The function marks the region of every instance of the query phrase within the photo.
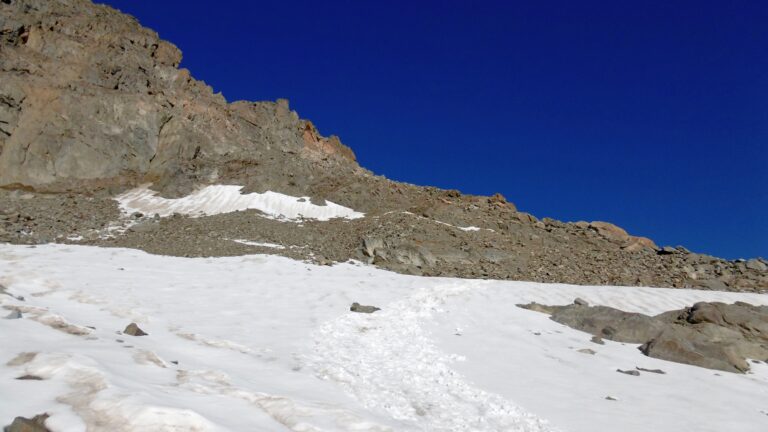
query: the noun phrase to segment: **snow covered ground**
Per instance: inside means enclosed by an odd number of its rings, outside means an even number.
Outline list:
[[[632,344],[592,344],[589,336],[551,321],[546,315],[515,307],[515,303],[565,304],[580,296],[589,302],[652,314],[705,300],[736,301],[768,305],[768,295],[643,288],[594,287],[403,276],[355,263],[316,266],[280,257],[261,255],[209,259],[154,256],[139,251],[63,245],[29,247],[0,245],[0,282],[8,293],[0,293],[0,318],[19,309],[22,319],[0,319],[0,426],[19,416],[52,413],[47,425],[54,431],[215,431],[680,431],[768,431],[768,364],[755,364],[750,375],[729,374],[645,357]],[[348,312],[354,301],[383,308],[372,315]],[[615,369],[662,368],[667,374],[623,375]],[[119,333],[131,321],[150,334],[139,338]],[[578,352],[585,347],[597,352],[593,355]],[[26,375],[42,379],[15,379]]]
[[[157,192],[144,187],[131,190],[116,197],[122,211],[127,214],[138,212],[150,215],[157,214],[162,217],[170,216],[174,213],[192,216],[212,215],[252,209],[258,210],[270,217],[283,220],[296,220],[302,218],[308,219],[327,220],[334,218],[344,218],[351,219],[362,218],[364,214],[328,201],[322,206],[311,203],[309,197],[294,197],[274,192],[241,194],[242,186],[232,185],[210,185],[200,189],[189,195],[181,198],[170,199],[157,196]]]

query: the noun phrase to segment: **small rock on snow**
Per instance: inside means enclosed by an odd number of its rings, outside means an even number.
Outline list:
[[[379,308],[374,306],[360,305],[360,304],[356,302],[351,305],[350,310],[350,311],[360,313],[372,313],[377,311],[381,309]]]
[[[149,334],[145,332],[141,329],[140,329],[136,323],[132,323],[127,326],[123,332],[125,334],[133,336],[145,336]]]
[[[636,367],[637,370],[651,373],[661,374],[665,374],[667,373],[660,369],[648,369],[640,367]]]
[[[589,306],[589,303],[586,301],[580,298],[576,298],[574,301],[575,306],[576,305],[583,306]]]
[[[43,380],[43,378],[35,375],[31,375],[27,374],[28,375],[23,375],[14,379],[18,380]]]
[[[4,428],[4,432],[51,432],[45,425],[45,422],[49,416],[48,414],[41,414],[30,419],[22,417],[16,417],[11,425]]]

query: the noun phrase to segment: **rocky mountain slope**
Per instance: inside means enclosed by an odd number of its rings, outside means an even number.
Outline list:
[[[768,289],[767,260],[731,261],[689,252],[684,248],[658,248],[651,240],[630,235],[620,228],[605,222],[566,223],[521,212],[502,196],[482,197],[391,181],[359,167],[352,151],[336,137],[323,137],[314,125],[290,109],[288,102],[229,102],[181,67],[181,51],[126,14],[86,0],[3,0],[0,4],[0,187],[0,241],[16,243],[66,242],[133,247],[157,253],[185,256],[215,256],[267,252],[328,263],[357,258],[399,272],[429,275],[512,279],[583,284],[643,285],[760,291]],[[308,197],[315,205],[331,202],[365,213],[365,218],[292,223],[261,217],[257,209],[202,217],[176,216],[156,219],[152,214],[122,215],[114,196],[146,183],[166,198],[183,197],[204,185],[227,184],[244,186],[243,193],[272,191],[295,197]],[[283,248],[259,246],[267,241]]]

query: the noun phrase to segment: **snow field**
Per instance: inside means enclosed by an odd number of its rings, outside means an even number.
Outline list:
[[[550,321],[546,315],[514,307],[515,303],[565,304],[580,296],[590,302],[652,314],[706,300],[768,304],[766,295],[644,288],[594,287],[404,276],[353,263],[316,266],[280,257],[261,255],[219,258],[180,258],[156,256],[133,250],[59,245],[31,247],[0,245],[0,280],[9,294],[0,294],[0,317],[19,309],[24,318],[0,320],[0,426],[18,415],[53,414],[46,424],[54,431],[299,431],[669,431],[768,431],[768,364],[754,364],[752,374],[736,375],[646,358],[634,346],[606,341],[606,345],[591,344],[588,335]],[[663,369],[667,375],[643,373],[638,378],[617,373],[616,368],[631,369],[637,366]],[[348,312],[353,301],[383,308],[371,315]],[[117,333],[134,321],[150,336],[134,337]],[[577,352],[584,347],[596,350],[595,356]],[[17,380],[27,374],[43,380]]]

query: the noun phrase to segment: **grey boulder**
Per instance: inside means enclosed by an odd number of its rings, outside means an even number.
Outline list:
[[[373,313],[380,310],[380,308],[374,306],[362,305],[356,302],[351,305],[350,310],[350,311],[360,313],[369,313],[367,314]]]

